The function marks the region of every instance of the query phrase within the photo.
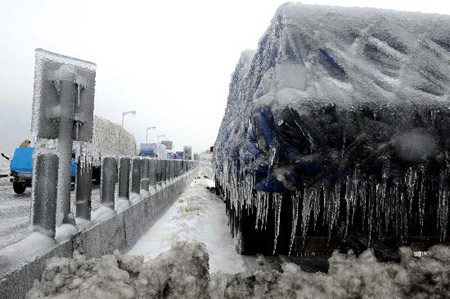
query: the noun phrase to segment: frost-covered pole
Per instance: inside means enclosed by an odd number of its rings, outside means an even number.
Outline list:
[[[114,210],[114,199],[116,176],[117,163],[115,157],[102,157],[101,185],[101,201],[102,205],[109,207]]]
[[[176,161],[172,160],[170,162],[170,170],[169,168],[170,176],[170,180],[173,180],[174,178],[175,173],[174,172],[175,166],[174,168],[175,164]]]
[[[149,183],[151,186],[155,186],[156,184],[156,163],[157,161],[153,159],[152,159],[150,160],[149,161]]]
[[[130,158],[128,157],[121,157],[119,161],[119,198],[125,198],[129,199],[130,173]]]
[[[140,171],[141,159],[138,157],[134,157],[132,160],[132,171],[131,188],[131,192],[139,194],[140,192],[140,185],[141,175]]]
[[[161,181],[161,169],[162,161],[160,160],[156,160],[155,169],[156,167],[155,173],[156,179],[156,183],[160,183]]]
[[[149,159],[145,158],[141,160],[142,165],[141,166],[141,189],[147,191],[148,191],[149,187]]]
[[[169,180],[170,176],[169,167],[170,169],[170,162],[169,160],[165,160],[164,167],[164,178],[166,182]]]
[[[34,167],[33,176],[33,184],[32,195],[33,209],[32,220],[33,230],[41,232],[51,237],[55,237],[56,219],[57,179],[58,167],[58,157],[56,154],[46,153],[41,153],[37,155]]]
[[[75,225],[74,217],[70,214],[70,198],[72,157],[73,135],[74,118],[76,94],[77,90],[75,85],[76,75],[73,69],[66,68],[63,66],[59,69],[60,101],[60,115],[58,129],[58,152],[59,160],[58,179],[57,200],[60,207],[57,216],[58,225],[61,222]]]
[[[76,216],[83,219],[90,220],[91,214],[91,205],[92,183],[92,168],[87,161],[84,161],[84,168],[82,165],[81,161],[78,159],[76,169],[75,193],[76,201]],[[83,158],[86,159],[86,157]]]

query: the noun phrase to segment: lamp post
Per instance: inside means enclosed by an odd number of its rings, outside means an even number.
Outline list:
[[[157,136],[158,142],[159,143],[160,136],[161,137],[165,137],[165,135],[159,135]]]
[[[132,110],[130,111],[122,112],[122,129],[124,126],[124,116],[128,114],[130,114],[135,115],[136,113],[136,111]]]
[[[157,129],[155,128],[157,127],[154,126],[146,128],[146,143],[148,143],[148,131],[151,129]]]

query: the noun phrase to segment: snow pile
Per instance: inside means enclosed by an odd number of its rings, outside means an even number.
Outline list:
[[[97,209],[93,211],[92,210],[91,218],[92,222],[96,223],[100,223],[105,221],[115,216],[116,215],[116,211],[107,206],[103,206],[105,205],[101,206]]]
[[[143,256],[122,256],[118,253],[89,260],[80,255],[72,259],[62,258],[54,258],[49,260],[40,282],[36,282],[26,298],[41,298],[45,296],[52,298],[234,298],[412,298],[447,298],[450,294],[450,247],[434,246],[427,257],[414,258],[411,251],[405,248],[401,249],[402,260],[400,264],[379,263],[369,249],[358,257],[351,254],[334,253],[330,260],[329,273],[307,273],[302,271],[299,266],[289,263],[282,264],[282,271],[270,270],[259,270],[234,274],[209,274],[208,253],[204,244],[179,242],[173,245],[171,250],[163,253],[155,259],[144,262]]]
[[[269,206],[276,219],[286,202],[293,213],[288,217],[298,220],[291,224],[292,235],[306,234],[311,231],[310,219],[324,218],[324,225],[317,228],[325,235],[343,237],[350,231],[355,230],[362,233],[369,239],[386,234],[404,240],[409,236],[432,235],[445,239],[448,230],[450,159],[448,152],[450,141],[449,121],[450,117],[450,69],[447,63],[450,57],[450,16],[401,12],[363,8],[345,8],[287,3],[278,9],[268,29],[261,39],[256,52],[247,51],[243,53],[231,80],[227,107],[214,148],[214,164],[218,182],[237,220],[248,211],[257,215],[257,222],[263,223]]]
[[[209,298],[206,292],[209,279],[208,270],[208,254],[203,244],[190,244],[181,242],[174,245],[170,251],[162,254],[156,259],[143,263],[143,257],[122,256],[117,252],[113,255],[106,255],[100,258],[88,260],[81,256],[77,256],[73,259],[63,258],[52,258],[48,262],[40,283],[35,283],[32,289],[27,293],[27,298],[57,297],[62,298],[189,298]]]

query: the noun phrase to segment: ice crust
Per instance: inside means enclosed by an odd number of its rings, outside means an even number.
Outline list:
[[[401,260],[399,264],[378,262],[370,249],[357,257],[352,254],[343,254],[335,252],[329,260],[330,264],[328,273],[306,273],[297,265],[290,263],[284,263],[281,270],[258,270],[233,274],[219,273],[209,274],[209,256],[204,244],[198,243],[176,242],[169,251],[163,253],[156,258],[145,262],[143,256],[122,256],[117,252],[113,255],[106,255],[100,258],[87,259],[79,254],[73,258],[53,258],[48,261],[40,282],[36,282],[25,298],[198,298],[432,298],[447,298],[450,294],[450,248],[438,245],[431,248],[429,256],[418,258],[414,258],[409,248],[400,248]]]
[[[257,214],[256,229],[260,229],[267,219],[268,209],[276,216],[284,203],[293,205],[292,218],[299,221],[291,224],[292,235],[307,235],[320,217],[329,235],[345,236],[354,221],[370,240],[388,233],[404,241],[410,235],[435,234],[429,229],[437,226],[442,241],[448,236],[449,183],[450,111],[449,85],[450,77],[450,16],[363,8],[345,8],[287,3],[279,8],[255,52],[244,51],[231,78],[227,107],[214,148],[214,165],[218,183],[221,187],[231,210],[241,217],[242,213]],[[279,223],[275,223],[274,250],[276,250]],[[280,203],[277,199],[278,195],[284,197]],[[432,206],[438,207],[430,212]]]
[[[104,156],[114,156],[116,157],[125,156],[134,157],[137,153],[136,142],[133,134],[130,133],[125,130],[118,124],[113,123],[105,119],[95,115],[94,120],[94,128],[92,145],[88,145],[88,153],[92,153],[94,165],[100,165],[100,159]],[[90,149],[89,146],[93,146]]]

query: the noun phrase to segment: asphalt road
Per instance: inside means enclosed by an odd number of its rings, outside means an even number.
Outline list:
[[[31,195],[31,188],[27,188],[23,195],[18,195],[13,191],[12,184],[6,184],[4,185],[0,185],[0,249],[21,240],[31,232],[30,224],[31,220],[31,210],[32,206]],[[100,201],[100,188],[94,187],[92,194],[92,208],[94,209],[98,208]],[[72,207],[72,211],[75,211],[74,201],[75,199],[74,192],[72,192],[71,197]]]

